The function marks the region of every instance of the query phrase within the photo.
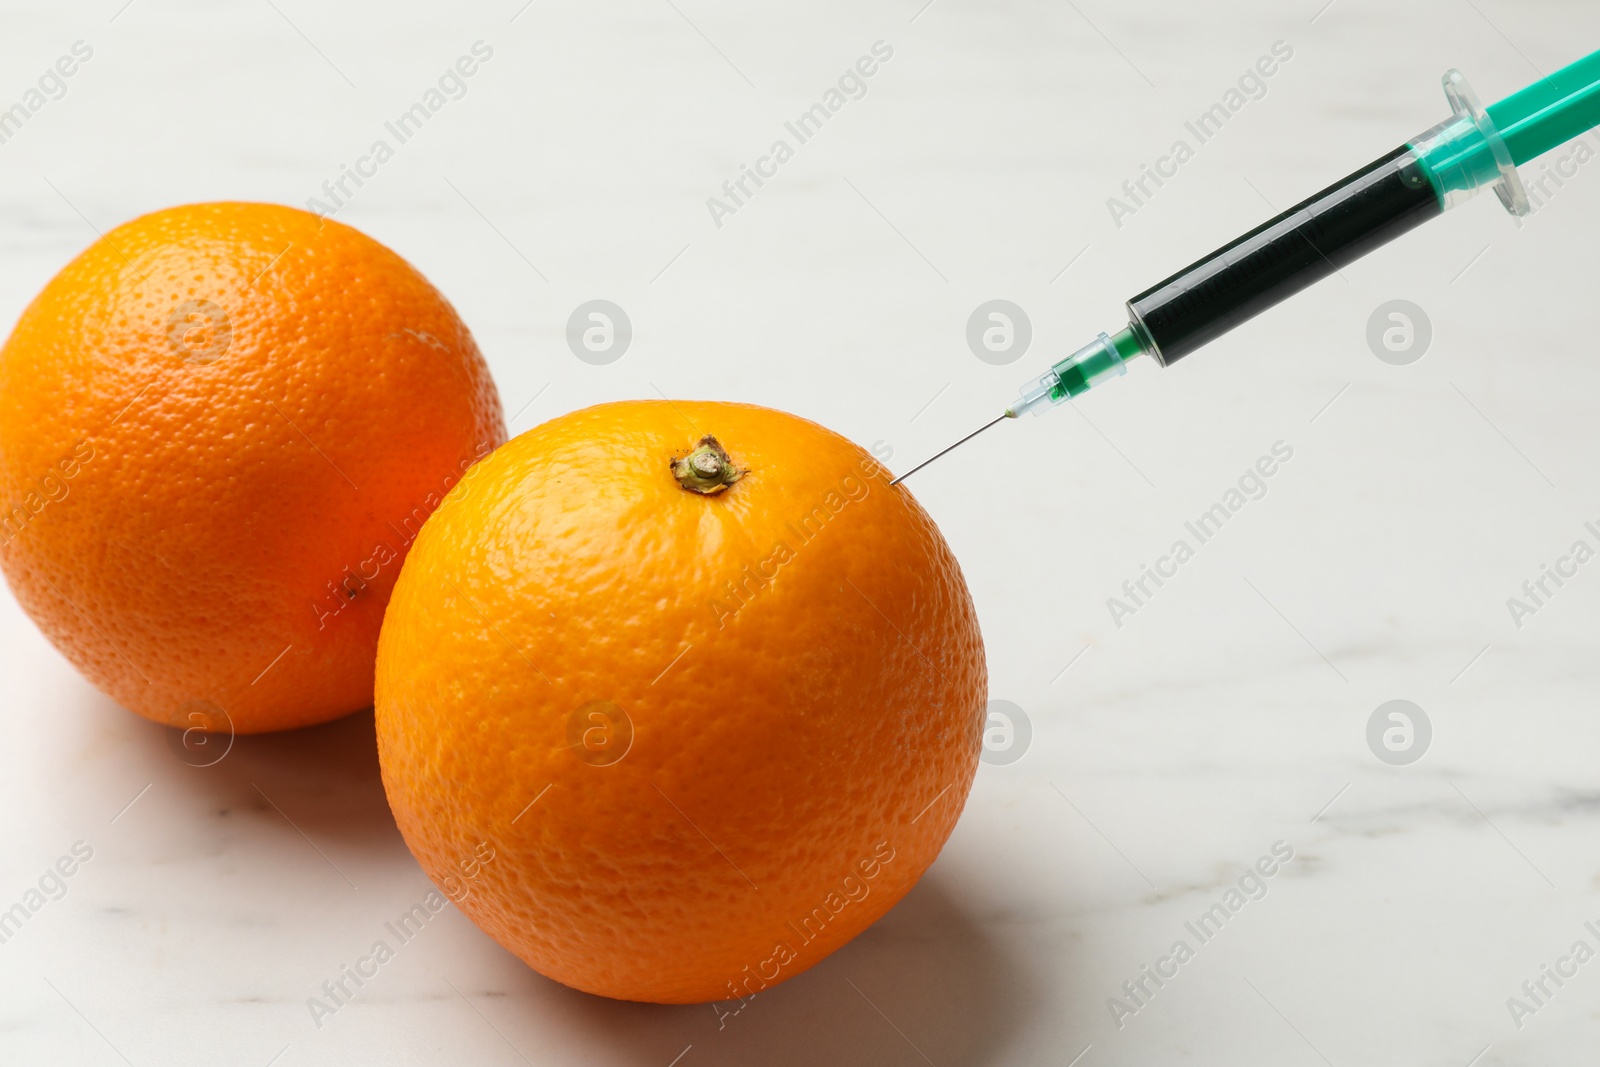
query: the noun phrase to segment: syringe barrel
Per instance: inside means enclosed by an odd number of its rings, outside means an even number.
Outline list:
[[[1444,206],[1414,148],[1404,145],[1128,301],[1131,325],[1148,352],[1165,366],[1444,211]]]

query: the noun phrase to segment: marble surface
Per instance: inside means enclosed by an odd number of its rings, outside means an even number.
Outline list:
[[[1592,1064],[1600,1028],[1600,962],[1562,962],[1578,940],[1600,949],[1600,723],[1600,565],[1588,565],[1520,620],[1506,603],[1600,519],[1593,273],[1600,167],[1583,158],[1520,227],[1488,197],[1465,206],[1167,372],[1143,365],[1070,410],[999,428],[911,481],[961,559],[986,632],[993,696],[1024,709],[1033,737],[1021,760],[984,765],[948,849],[912,894],[854,944],[738,1013],[609,1003],[543,980],[447,908],[319,1029],[305,1002],[429,889],[388,816],[367,714],[293,735],[244,739],[209,769],[176,759],[167,734],[99,696],[0,596],[0,908],[51,891],[0,951],[0,1060],[7,1064],[476,1064],[707,1065]],[[1579,0],[973,3],[955,0],[755,6],[706,0],[419,4],[109,0],[49,7],[5,0],[0,95],[9,104],[80,39],[94,54],[0,151],[0,318],[6,322],[97,230],[179,201],[240,197],[304,204],[480,40],[493,57],[339,212],[413,261],[456,302],[489,356],[516,431],[586,403],[660,393],[757,401],[802,413],[911,464],[985,420],[1029,372],[1120,322],[1127,296],[1446,115],[1438,75],[1457,65],[1493,100],[1600,44],[1600,9]],[[894,49],[867,86],[719,226],[706,204],[880,39]],[[1131,615],[1107,607],[1280,441],[1293,457]],[[1281,41],[1293,53],[1131,213],[1107,207]],[[591,367],[566,350],[566,317],[593,297],[624,306],[636,333],[624,359]],[[1032,349],[1012,366],[980,362],[964,338],[969,314],[994,297],[1015,301],[1032,319]],[[1434,333],[1424,358],[1403,367],[1378,360],[1365,339],[1373,311],[1398,298],[1423,308]],[[1427,754],[1405,767],[1380,761],[1366,736],[1375,708],[1412,700],[1432,723]],[[1577,972],[1517,1019],[1507,1005],[1547,965]],[[1220,902],[1231,917],[1203,939],[1190,928]]]

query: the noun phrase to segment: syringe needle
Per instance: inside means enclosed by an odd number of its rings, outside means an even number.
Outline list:
[[[904,480],[913,474],[1000,422],[1013,416],[1007,412],[957,441],[893,480],[889,484],[893,486]]]

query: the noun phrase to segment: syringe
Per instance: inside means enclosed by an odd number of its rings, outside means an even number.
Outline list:
[[[1000,416],[896,479],[896,483],[991,426],[1030,411],[1036,415],[1126,371],[1126,362],[1143,354],[1164,368],[1246,321],[1489,186],[1513,215],[1526,215],[1531,208],[1516,167],[1600,125],[1600,51],[1596,52],[1485,109],[1459,71],[1449,70],[1442,82],[1454,114],[1447,120],[1128,301],[1129,325],[1113,336],[1105,333],[1022,386],[1020,398]]]

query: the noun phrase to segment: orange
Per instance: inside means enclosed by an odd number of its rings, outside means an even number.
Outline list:
[[[27,308],[0,354],[0,560],[16,599],[50,640],[96,687],[140,715],[169,724],[246,733],[315,724],[371,704],[377,633],[402,558],[425,518],[467,467],[505,439],[498,397],[474,340],[446,300],[400,256],[349,227],[280,205],[213,202],[156,212],[112,230],[64,268]]]
[[[517,437],[470,471],[423,528],[395,588],[379,642],[376,721],[383,781],[400,829],[430,879],[483,930],[538,971],[571,987],[615,998],[670,1003],[744,999],[808,969],[871,924],[905,894],[935,858],[962,809],[979,757],[987,672],[975,611],[953,555],[925,511],[862,449],[809,421],[767,409],[732,403],[620,402],[571,413]]]

